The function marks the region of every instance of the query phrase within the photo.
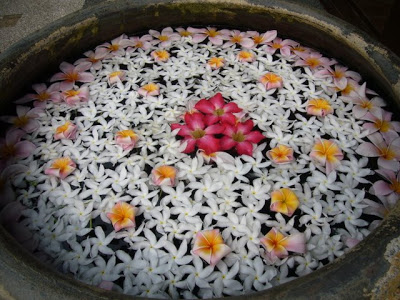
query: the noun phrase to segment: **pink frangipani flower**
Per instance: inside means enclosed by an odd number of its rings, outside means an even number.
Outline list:
[[[25,135],[25,131],[18,129],[14,128],[7,131],[5,138],[0,138],[0,158],[8,160],[8,159],[21,158],[26,158],[32,154],[36,147],[32,142],[28,141],[21,141],[21,138]]]
[[[251,38],[249,34],[244,32],[240,32],[239,30],[225,30],[227,29],[221,30],[221,32],[227,39],[227,43],[226,41],[222,46],[222,48],[227,48],[233,45],[239,44],[241,46],[248,49],[253,47],[254,46],[254,42]]]
[[[170,57],[170,55],[168,51],[162,49],[158,49],[151,52],[151,57],[157,62],[166,62]]]
[[[154,45],[158,44],[161,48],[166,48],[170,46],[173,41],[177,41],[181,38],[179,34],[173,31],[174,30],[170,27],[166,27],[168,28],[164,28],[161,32],[154,30],[149,30],[149,34],[155,38],[150,42]]]
[[[120,201],[116,204],[115,204],[111,211],[106,214],[107,218],[111,221],[114,228],[116,232],[122,229],[127,228],[133,228],[136,226],[135,221],[136,210],[135,207],[127,203]]]
[[[89,62],[90,63],[90,67],[94,69],[95,70],[100,70],[102,67],[102,60],[106,57],[109,52],[107,48],[100,47],[102,48],[99,48],[95,49],[95,51],[91,51],[91,50],[84,53],[84,55],[87,57],[76,60],[75,65],[78,65]]]
[[[54,136],[55,141],[56,140],[63,139],[67,139],[72,140],[76,138],[76,134],[78,129],[76,125],[69,121],[66,122],[66,123],[56,128],[56,132]]]
[[[153,183],[158,186],[175,186],[175,182],[177,171],[174,167],[166,165],[163,165],[153,169],[151,173],[151,178]]]
[[[314,75],[317,77],[332,76],[333,80],[333,82],[338,89],[341,90],[345,89],[347,85],[348,79],[349,78],[353,79],[354,81],[359,82],[361,79],[361,75],[353,71],[348,70],[348,68],[343,66],[335,65],[333,70],[331,67],[317,71]]]
[[[398,170],[397,174],[391,170],[383,169],[379,169],[375,171],[387,180],[387,181],[380,180],[376,182],[373,184],[373,188],[375,195],[380,196],[388,196],[394,194],[395,194],[397,199],[400,195],[400,173]]]
[[[332,65],[336,63],[336,61],[327,58],[322,56],[322,54],[317,52],[312,52],[310,53],[298,53],[299,59],[293,64],[296,66],[303,66],[308,67],[312,69],[323,68],[325,69]]]
[[[247,51],[243,50],[239,52],[237,56],[238,61],[243,62],[248,62],[248,63],[252,62],[256,60],[256,57],[254,53],[250,51]]]
[[[217,123],[219,120],[223,123],[228,123],[234,125],[236,121],[236,119],[233,113],[237,113],[243,111],[236,105],[238,104],[231,102],[226,104],[221,93],[217,93],[217,94],[207,100],[202,98],[194,107],[196,110],[206,114],[205,121],[206,125],[211,125]]]
[[[123,130],[116,133],[116,144],[120,146],[124,151],[128,151],[132,150],[135,146],[139,138],[137,134],[133,131],[133,130],[129,129],[127,130]]]
[[[0,117],[0,120],[13,124],[13,127],[23,129],[26,133],[31,133],[37,130],[40,126],[39,120],[36,120],[40,113],[43,113],[43,109],[38,107],[32,108],[18,105],[16,108],[17,116],[4,116]]]
[[[125,34],[122,35],[112,40],[111,43],[105,43],[97,47],[96,50],[101,48],[105,48],[108,52],[108,53],[107,57],[118,56],[123,56],[124,54],[124,49],[132,44],[132,43],[127,37]]]
[[[76,169],[76,165],[74,161],[73,161],[68,157],[63,157],[61,158],[55,159],[49,168],[45,169],[45,173],[46,175],[50,175],[64,179],[69,175]]]
[[[328,174],[335,170],[340,163],[344,156],[341,150],[334,141],[335,140],[318,139],[314,145],[310,154],[310,158],[311,158],[326,168],[326,174]]]
[[[273,54],[279,49],[281,56],[282,54],[285,58],[286,57],[290,56],[291,52],[291,47],[297,45],[298,43],[292,40],[288,39],[283,40],[280,38],[276,38],[272,40],[273,41],[267,43],[265,50],[268,54]]]
[[[127,49],[126,51],[127,53],[132,52],[137,49],[141,49],[146,50],[152,47],[151,40],[152,42],[153,38],[152,36],[147,34],[140,37],[134,36],[136,37],[130,37],[131,44]]]
[[[370,123],[364,123],[363,128],[369,130],[367,131],[371,134],[378,131],[383,135],[390,131],[395,132],[400,132],[400,122],[395,121],[391,121],[392,113],[386,111],[382,109],[378,109],[364,115],[362,119],[372,122]]]
[[[306,236],[302,233],[295,233],[291,235],[286,236],[279,232],[276,228],[272,228],[265,236],[260,239],[261,244],[264,246],[267,252],[266,254],[269,259],[274,262],[279,258],[281,259],[286,257],[289,255],[288,251],[299,253],[306,253]]]
[[[72,106],[76,105],[80,102],[87,102],[89,99],[89,89],[87,86],[83,86],[77,90],[72,89],[63,91],[61,95],[63,100],[70,106]]]
[[[188,142],[187,143],[186,149],[182,152],[186,153],[190,153],[194,151],[196,146],[200,149],[204,150],[208,154],[216,152],[220,150],[220,140],[214,137],[215,134],[220,134],[224,131],[224,126],[217,124],[206,126],[203,114],[199,113],[194,113],[192,114],[185,114],[185,125],[179,124],[171,124],[171,129],[174,130],[179,128],[178,135],[184,137],[184,142]]]
[[[272,30],[264,33],[260,33],[256,31],[249,31],[247,32],[248,36],[252,38],[254,43],[254,46],[265,44],[275,39],[277,35],[277,31],[276,30]]]
[[[89,69],[92,64],[88,62],[86,63],[82,63],[77,66],[71,64],[63,61],[60,65],[61,72],[56,74],[52,76],[50,80],[51,82],[56,81],[60,81],[60,90],[63,91],[67,90],[71,90],[76,82],[81,82],[85,83],[90,82],[94,80],[94,76],[90,73],[85,71]]]
[[[266,152],[267,157],[272,161],[277,164],[286,164],[292,162],[294,159],[293,153],[293,149],[285,145],[279,144],[274,148]]]
[[[281,88],[282,88],[283,84],[283,82],[282,77],[271,72],[269,72],[261,76],[259,80],[266,90]]]
[[[238,123],[234,125],[229,124],[225,124],[224,136],[221,140],[221,150],[228,150],[234,147],[239,155],[245,155],[252,156],[253,150],[253,144],[258,144],[261,140],[265,138],[260,132],[256,130],[252,131],[254,125],[252,120],[246,120],[248,121]]]
[[[224,257],[231,252],[231,248],[225,244],[221,235],[218,229],[211,230],[207,230],[199,232],[195,235],[195,240],[192,253],[199,256],[206,261],[209,265],[214,266]]]
[[[197,28],[189,27],[187,29],[180,27],[178,28],[176,28],[176,30],[179,34],[180,36],[185,38],[186,37],[193,37],[194,35],[194,34],[202,32]]]
[[[209,41],[213,44],[217,46],[220,46],[224,43],[222,42],[228,38],[225,36],[219,31],[215,28],[211,27],[206,27],[208,28],[199,29],[197,33],[194,34],[193,39],[192,39],[194,43],[199,43],[203,42],[208,36]]]
[[[155,83],[148,83],[139,88],[138,92],[139,94],[140,95],[144,97],[153,96],[157,96],[160,94],[160,90],[159,86]]]
[[[45,108],[46,104],[46,101],[60,102],[61,101],[60,94],[60,83],[54,83],[47,87],[46,84],[42,83],[40,84],[36,84],[32,85],[33,90],[37,93],[36,94],[30,93],[32,94],[28,94],[14,102],[17,104],[21,104],[29,102],[33,100],[35,100],[33,103],[34,107]]]
[[[114,84],[121,83],[125,78],[125,72],[120,70],[112,72],[109,74],[108,75],[108,84],[111,86],[116,85]]]
[[[383,136],[380,132],[376,132],[368,136],[368,139],[372,142],[365,142],[359,145],[360,146],[356,149],[356,153],[368,157],[378,157],[378,165],[382,168],[394,171],[398,171],[400,166],[399,162],[400,158],[400,137],[394,132],[388,132]]]

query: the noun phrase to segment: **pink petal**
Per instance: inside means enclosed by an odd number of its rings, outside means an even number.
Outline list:
[[[221,150],[228,150],[234,147],[234,146],[238,143],[231,138],[232,137],[225,136],[221,138],[220,143]]]
[[[240,143],[239,142],[236,146],[236,149],[239,155],[245,155],[252,156],[253,148],[253,147],[252,143],[245,141]]]
[[[266,137],[260,132],[258,131],[251,131],[246,135],[246,139],[245,140],[249,142],[257,144],[258,143]]]
[[[237,126],[237,132],[241,132],[245,135],[246,135],[253,129],[254,125],[253,121],[251,120],[247,120],[247,121],[240,123]]]
[[[394,160],[387,160],[382,157],[379,157],[378,160],[378,166],[382,168],[388,169],[389,170],[398,171],[400,166],[399,161],[392,159]]]
[[[15,156],[19,158],[25,158],[32,154],[36,147],[32,142],[28,141],[21,141],[16,144],[15,145],[15,149],[16,151]]]
[[[226,113],[220,117],[221,121],[221,123],[227,123],[231,125],[235,125],[237,119],[236,118],[232,113]]]
[[[210,98],[209,99],[210,102],[214,105],[216,109],[221,108],[223,108],[225,104],[225,102],[223,98],[221,93],[217,93],[217,94]]]
[[[195,113],[191,114],[185,114],[185,121],[188,126],[191,130],[202,129],[204,129],[205,125],[203,120],[204,116],[202,114],[198,113]]]
[[[31,133],[37,130],[40,126],[40,122],[38,120],[30,119],[27,123],[22,129],[26,131],[27,133]]]
[[[190,137],[191,138],[185,138],[184,141],[187,142],[187,145],[184,151],[182,152],[185,153],[190,153],[194,151],[195,150],[196,140]]]
[[[381,180],[379,181],[378,181],[373,184],[373,188],[375,193],[375,195],[380,196],[384,196],[389,194],[393,192],[393,191],[390,187],[390,185],[386,182],[382,180]]]
[[[375,146],[371,143],[365,142],[361,144],[360,144],[358,148],[356,149],[356,153],[357,153],[363,156],[370,157],[379,157],[381,154],[380,150]]]
[[[223,42],[222,38],[217,36],[218,37],[209,37],[210,42],[215,45],[217,46],[221,46],[223,43]]]
[[[282,47],[280,50],[281,54],[286,57],[290,56],[291,52],[290,48],[288,47]]]
[[[224,244],[218,244],[213,247],[213,251],[214,250],[211,256],[210,263],[211,266],[215,266],[221,259],[231,252],[231,248],[228,246]]]
[[[228,103],[223,107],[223,108],[226,113],[237,113],[242,111],[242,109],[238,107],[238,105],[236,103],[232,102]]]
[[[75,66],[71,64],[66,62],[62,62],[59,67],[60,67],[60,70],[64,73],[71,73],[75,71]]]
[[[198,101],[194,107],[195,109],[199,110],[199,111],[207,114],[211,114],[214,112],[215,108],[211,101],[207,101],[206,99],[200,99],[202,100]]]
[[[210,135],[205,135],[205,136],[197,140],[197,145],[198,147],[206,152],[206,154],[210,154],[216,152],[220,150],[220,140]]]
[[[81,72],[83,73],[79,73],[79,77],[78,81],[83,82],[90,82],[94,81],[94,77],[91,73],[85,72]]]
[[[247,48],[248,48],[248,49],[253,47],[254,45],[254,41],[252,39],[248,38],[243,38],[240,44],[242,47]]]
[[[84,62],[79,64],[80,65],[75,66],[74,71],[80,73],[81,76],[82,73],[80,72],[83,72],[89,69],[92,65],[92,63],[88,61]],[[96,52],[97,54],[97,51]]]
[[[6,144],[9,145],[14,145],[20,141],[21,139],[26,133],[22,130],[15,128],[11,128],[13,129],[8,130],[6,134]]]
[[[74,82],[66,81],[64,81],[60,83],[60,90],[62,91],[71,90],[73,88],[74,84]]]
[[[213,114],[207,114],[204,119],[205,122],[207,126],[217,123],[219,120],[221,118]]]
[[[59,169],[51,168],[47,168],[44,173],[47,175],[51,175],[56,177],[60,177],[60,171]]]
[[[221,134],[225,129],[225,127],[221,125],[217,124],[213,124],[215,125],[211,125],[206,128],[205,131],[207,135],[211,134],[212,135],[217,134]]]
[[[355,105],[352,110],[355,117],[359,119],[360,118],[364,117],[368,111],[367,109],[362,107],[359,105]]]
[[[302,233],[296,233],[291,235],[286,238],[286,249],[293,252],[300,253],[305,253],[306,251],[306,239],[304,234]]]
[[[207,37],[207,35],[205,34],[195,34],[192,39],[193,42],[195,43],[199,43],[204,41]]]

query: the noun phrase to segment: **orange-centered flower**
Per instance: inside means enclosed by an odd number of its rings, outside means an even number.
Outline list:
[[[139,94],[145,97],[148,96],[155,96],[159,95],[159,87],[157,84],[153,83],[149,83],[141,87],[138,91]]]
[[[328,174],[335,169],[340,162],[343,158],[343,154],[338,146],[331,140],[321,139],[315,143],[310,154],[310,157],[317,161],[322,165],[326,167],[326,173]]]
[[[129,129],[127,130],[123,130],[116,133],[116,144],[122,147],[124,151],[129,151],[133,149],[139,137],[137,135],[133,130]]]
[[[307,109],[307,113],[311,115],[320,116],[325,116],[329,114],[333,113],[333,109],[328,101],[324,99],[320,98],[316,98],[308,101]]]
[[[55,141],[56,140],[63,139],[75,139],[77,131],[77,126],[73,124],[69,121],[68,120],[65,124],[60,126],[56,128],[56,132],[54,136]]]
[[[296,195],[291,189],[287,188],[281,188],[281,189],[273,191],[271,195],[271,203],[270,207],[271,211],[279,212],[288,216],[292,216],[295,211],[298,207],[300,203],[297,196]]]
[[[208,65],[213,69],[217,69],[223,66],[225,61],[224,58],[220,57],[213,57],[208,60]]]
[[[170,56],[170,54],[165,50],[156,50],[152,52],[151,51],[151,55],[155,61],[159,61],[164,62],[168,60]]]
[[[243,51],[245,50],[241,51],[240,51],[238,55],[238,60],[241,62],[250,62],[254,61],[255,57],[253,53],[249,51]]]
[[[225,256],[231,252],[230,247],[225,244],[220,233],[218,229],[209,230],[196,233],[195,240],[193,250],[193,254],[200,256],[203,259],[212,266],[214,266]]]
[[[283,84],[283,80],[282,79],[280,76],[273,73],[267,73],[262,76],[261,77],[259,80],[265,87],[267,90],[275,88],[281,88]]]
[[[267,152],[267,157],[275,163],[278,164],[282,164],[287,163],[293,161],[294,157],[293,156],[293,149],[287,146],[283,145],[278,145],[278,146],[272,149]]]
[[[175,184],[175,180],[177,171],[174,167],[166,165],[164,165],[157,168],[154,168],[151,173],[151,177],[154,184],[159,186],[161,185],[174,186]]]
[[[76,164],[68,157],[64,157],[57,159],[52,163],[51,167],[45,170],[45,174],[50,175],[51,175],[64,179],[76,169]]]
[[[131,205],[127,203],[119,201],[112,209],[111,212],[110,212],[106,214],[107,218],[109,218],[116,232],[124,228],[130,228],[135,227],[135,208]]]

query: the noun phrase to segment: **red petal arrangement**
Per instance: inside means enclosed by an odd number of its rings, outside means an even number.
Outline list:
[[[259,131],[253,130],[254,125],[252,120],[240,122],[234,114],[242,112],[236,103],[232,102],[226,103],[220,93],[219,93],[208,99],[202,99],[195,104],[194,108],[198,111],[185,113],[184,119],[186,124],[181,124],[175,123],[170,125],[172,130],[179,129],[177,135],[182,136],[187,145],[183,153],[192,153],[197,148],[202,150],[208,155],[216,152],[233,149],[234,147],[239,155],[247,155],[252,156],[253,149],[253,145],[258,143],[265,138]]]

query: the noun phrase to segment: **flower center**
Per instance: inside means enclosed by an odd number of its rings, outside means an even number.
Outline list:
[[[30,118],[28,116],[24,115],[24,116],[17,117],[14,122],[14,125],[17,127],[21,127],[19,128],[23,127],[29,122]]]
[[[236,43],[240,43],[242,41],[242,37],[240,36],[234,36],[231,38],[231,42]]]
[[[264,40],[262,36],[255,36],[254,35],[253,40],[255,44],[259,44],[263,42]]]
[[[157,85],[153,83],[150,83],[144,86],[143,87],[144,91],[145,90],[149,93],[150,93],[157,90],[158,88],[158,86]]]
[[[199,139],[203,137],[204,135],[205,137],[205,131],[201,129],[197,129],[193,131],[192,130],[191,134],[194,139]]]
[[[232,139],[237,142],[239,143],[244,141],[245,139],[245,135],[241,132],[237,132],[233,134],[232,135]]]
[[[400,182],[396,180],[395,182],[394,180],[390,186],[391,189],[395,192],[400,194]]]
[[[393,151],[388,148],[384,149],[380,149],[381,155],[385,160],[393,160],[396,156],[397,155]]]
[[[55,160],[53,164],[52,163],[52,168],[58,169],[62,172],[66,171],[67,170],[69,166],[70,160],[69,158],[60,158],[56,160]]]
[[[175,169],[173,167],[169,166],[162,166],[156,169],[156,174],[161,178],[159,179],[163,180],[167,178],[174,178],[176,173]]]
[[[183,37],[187,37],[192,35],[189,31],[183,30],[185,31],[181,31],[179,34]]]
[[[90,57],[89,56],[88,61],[94,64],[95,63],[99,61],[99,59],[97,59],[94,57]]]
[[[249,59],[253,57],[252,53],[251,53],[247,51],[241,51],[239,54],[239,58],[243,60]]]
[[[206,34],[210,37],[215,37],[220,34],[219,32],[214,29],[211,29],[207,31]]]
[[[278,43],[273,43],[272,46],[273,48],[278,49],[282,48],[282,45]]]
[[[165,50],[158,50],[154,52],[156,57],[158,58],[158,60],[162,61],[166,61],[169,57],[169,53]]]
[[[68,129],[71,124],[70,122],[66,122],[65,124],[58,127],[57,127],[56,132],[57,134],[67,131],[65,130],[69,130]]]
[[[168,41],[169,39],[169,37],[164,35],[160,35],[158,38],[160,41],[165,42],[163,41]]]
[[[119,50],[120,46],[117,44],[113,44],[108,47],[108,48],[111,52]]]
[[[137,136],[136,135],[134,131],[129,129],[130,130],[123,130],[118,132],[117,135],[121,137],[129,137],[133,138]]]
[[[49,99],[50,97],[50,95],[46,92],[42,92],[38,94],[37,99],[42,102],[43,101],[45,101]]]
[[[79,95],[80,92],[76,90],[66,90],[68,91],[64,91],[64,95],[67,97],[73,97]]]
[[[340,79],[344,77],[344,72],[337,70],[333,72],[333,77],[337,79]]]
[[[74,82],[78,80],[79,78],[79,74],[76,72],[73,72],[65,74],[65,80],[69,82]]]
[[[314,58],[310,57],[312,58],[307,58],[306,61],[307,65],[311,67],[312,68],[314,68],[320,65],[321,63],[319,59],[318,58]]]
[[[379,120],[375,121],[375,127],[381,132],[388,132],[391,126],[390,127],[390,122],[389,122],[382,120]]]
[[[309,104],[313,106],[314,108],[322,110],[330,110],[331,108],[329,101],[326,100],[321,98],[316,98],[318,99],[312,99]]]
[[[112,77],[116,77],[121,75],[123,73],[120,71],[116,71],[109,74],[110,79]]]
[[[224,115],[225,111],[221,108],[219,108],[215,110],[214,113],[216,116],[220,116]]]

